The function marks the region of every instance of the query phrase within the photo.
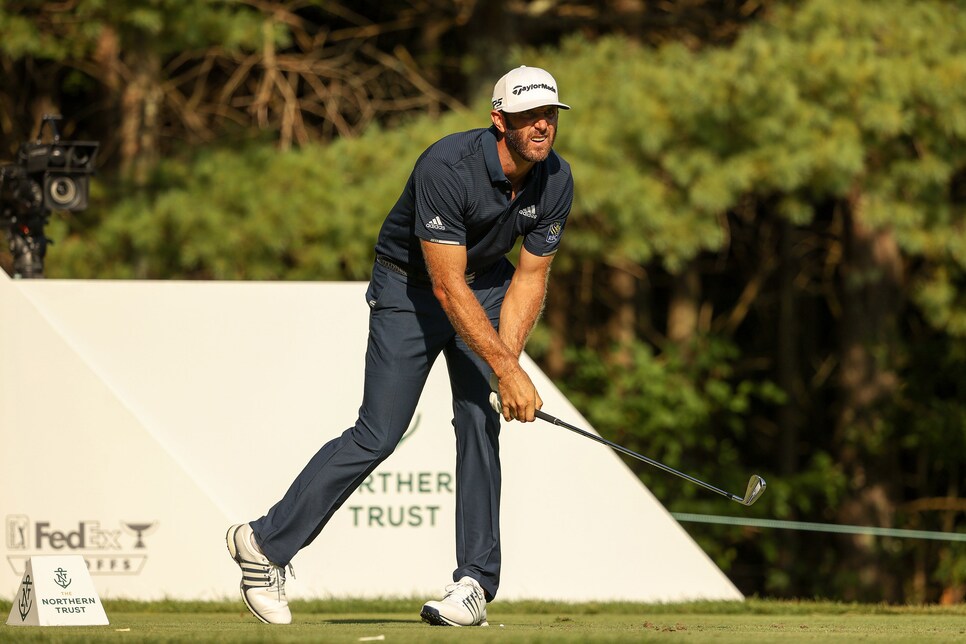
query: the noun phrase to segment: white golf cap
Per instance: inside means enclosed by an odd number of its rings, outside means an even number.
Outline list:
[[[495,84],[492,99],[492,109],[512,113],[523,112],[537,107],[553,105],[567,110],[571,108],[559,101],[556,81],[548,72],[540,68],[522,66],[509,71]]]

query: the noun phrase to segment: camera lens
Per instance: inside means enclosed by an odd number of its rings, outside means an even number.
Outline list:
[[[71,148],[70,155],[68,155],[67,160],[68,165],[75,167],[79,166],[83,167],[90,163],[91,159],[83,150],[76,148]]]
[[[89,148],[86,146],[79,145],[69,148],[67,159],[67,163],[69,167],[85,167],[90,163],[91,159],[89,152]]]
[[[73,205],[78,195],[78,188],[74,180],[69,177],[62,176],[53,178],[50,182],[48,189],[48,194],[52,202],[58,206],[63,207],[69,207]]]

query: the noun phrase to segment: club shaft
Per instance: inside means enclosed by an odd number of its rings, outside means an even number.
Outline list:
[[[743,498],[716,487],[672,468],[666,465],[585,430],[576,427],[540,410],[536,410],[535,415],[542,420],[564,428],[609,447],[621,453],[646,463],[663,471],[691,482],[703,488],[738,502],[744,502]]]

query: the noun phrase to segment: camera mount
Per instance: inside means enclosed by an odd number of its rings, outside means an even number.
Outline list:
[[[0,166],[0,227],[7,228],[10,249],[14,259],[14,276],[28,278],[43,277],[43,263],[48,242],[44,229],[53,210],[78,211],[87,209],[90,177],[94,172],[94,165],[99,143],[88,141],[62,141],[57,124],[62,117],[58,115],[44,115],[37,140],[31,143],[22,143],[18,151],[16,163]],[[50,142],[42,142],[45,128],[50,130]]]

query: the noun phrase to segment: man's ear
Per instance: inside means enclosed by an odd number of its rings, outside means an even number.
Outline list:
[[[492,122],[498,131],[505,134],[507,130],[507,126],[504,115],[501,111],[495,110],[491,110],[491,118]]]

